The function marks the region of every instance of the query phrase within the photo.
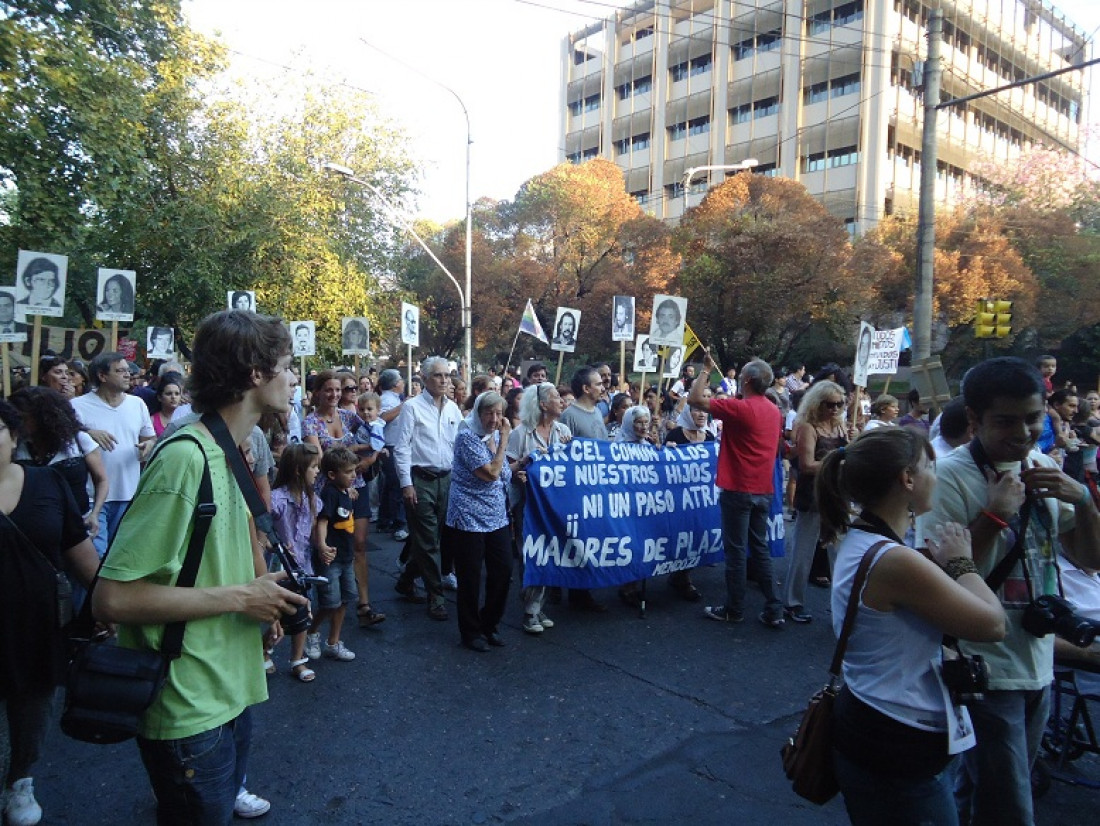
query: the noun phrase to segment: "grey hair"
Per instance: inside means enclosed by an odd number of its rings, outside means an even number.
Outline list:
[[[378,388],[383,391],[392,390],[398,386],[402,378],[399,370],[393,368],[389,368],[382,371],[378,380]]]
[[[431,356],[422,362],[419,374],[423,377],[430,375],[438,365],[442,365],[444,371],[450,374],[449,365],[447,360],[440,356]]]
[[[742,385],[748,385],[757,394],[762,394],[774,383],[774,374],[770,364],[760,359],[753,359],[742,367],[741,374]]]
[[[158,369],[157,377],[162,377],[171,371],[182,375],[184,372],[184,367],[177,361],[165,361]]]
[[[519,414],[521,422],[528,430],[534,430],[541,421],[542,413],[540,405],[549,391],[556,389],[554,384],[547,382],[532,384],[525,388],[522,394],[519,405]]]
[[[476,401],[475,399],[474,412],[478,417],[483,409],[499,406],[505,407],[506,403],[505,399],[499,393],[489,390],[480,395]]]

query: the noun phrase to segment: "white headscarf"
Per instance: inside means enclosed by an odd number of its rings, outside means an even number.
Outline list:
[[[708,416],[708,423],[701,428],[697,426],[692,416],[694,409],[689,405],[685,404],[677,418],[676,425],[684,430],[701,430],[715,434]]]
[[[634,431],[634,420],[640,416],[647,418],[651,418],[651,414],[647,406],[642,405],[638,405],[628,408],[624,414],[620,428],[616,435],[615,440],[622,442],[639,442],[643,440],[638,438]]]
[[[504,400],[499,394],[492,390],[488,390],[477,396],[470,412],[459,425],[459,431],[470,430],[482,441],[487,441],[491,435],[486,433],[480,418],[480,409],[483,403],[498,404],[503,404]],[[488,399],[491,395],[494,399]]]

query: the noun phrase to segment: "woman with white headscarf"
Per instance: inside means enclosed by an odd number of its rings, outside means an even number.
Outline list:
[[[666,446],[679,446],[716,440],[714,434],[708,426],[709,422],[709,413],[704,409],[684,406],[676,421],[676,427],[669,430],[666,436]]]
[[[451,548],[457,580],[457,616],[462,645],[474,651],[487,652],[490,646],[502,646],[506,643],[497,630],[505,609],[512,567],[511,542],[506,494],[513,470],[505,455],[511,426],[504,414],[505,400],[493,390],[479,395],[456,436],[447,513],[442,541]],[[484,604],[480,605],[480,582],[483,568],[486,581]]]
[[[519,403],[520,423],[508,440],[507,455],[515,464],[510,500],[517,543],[522,541],[522,524],[526,493],[525,487],[527,458],[534,452],[547,453],[553,445],[568,443],[572,437],[571,429],[559,421],[564,408],[562,399],[554,384],[544,382],[529,385],[524,390]],[[523,589],[524,614],[523,631],[536,636],[555,624],[542,610],[546,590],[545,586],[530,586]]]
[[[623,415],[621,425],[615,436],[615,441],[626,442],[642,442],[654,444],[651,432],[651,422],[652,416],[649,408],[644,405],[638,405],[628,409]]]

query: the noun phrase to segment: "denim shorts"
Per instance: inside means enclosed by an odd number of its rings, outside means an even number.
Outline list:
[[[320,609],[326,610],[339,608],[343,603],[355,603],[358,599],[358,590],[352,562],[350,560],[345,562],[337,559],[327,566],[322,564],[315,566],[317,575],[327,577],[328,581],[327,585],[319,584],[315,586]]]

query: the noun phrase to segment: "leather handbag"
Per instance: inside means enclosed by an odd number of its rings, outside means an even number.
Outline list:
[[[840,791],[833,767],[832,750],[832,718],[833,708],[839,689],[841,668],[848,641],[858,610],[860,595],[875,556],[884,546],[892,544],[889,539],[874,544],[865,554],[854,578],[841,633],[838,639],[830,669],[830,680],[825,687],[813,695],[794,735],[781,748],[783,768],[796,794],[818,805],[824,805]]]
[[[93,633],[94,623],[91,613],[92,595],[99,573],[89,589],[76,626],[80,635],[72,640],[74,651],[66,676],[64,709],[60,721],[62,732],[73,739],[95,744],[113,744],[132,739],[138,731],[142,717],[157,698],[167,678],[171,662],[180,656],[186,622],[180,621],[166,624],[160,651],[126,648]],[[195,512],[195,524],[184,561],[176,582],[176,587],[192,587],[196,579],[209,526],[216,511],[208,465],[204,462]],[[177,437],[199,442],[193,437],[183,434]]]

